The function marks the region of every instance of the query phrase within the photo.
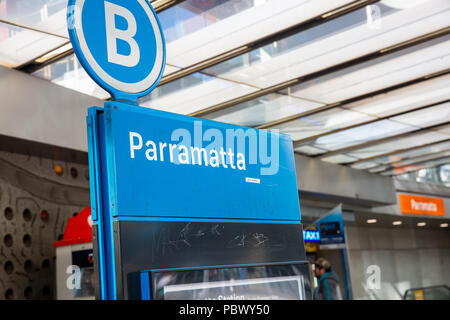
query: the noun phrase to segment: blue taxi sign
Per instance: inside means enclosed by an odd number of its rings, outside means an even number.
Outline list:
[[[150,92],[154,89],[163,75],[165,64],[165,42],[161,26],[157,16],[148,0],[100,0],[96,1],[78,0],[70,0],[68,4],[67,20],[70,39],[76,56],[84,68],[97,84],[110,93],[115,100],[125,100],[134,101]]]

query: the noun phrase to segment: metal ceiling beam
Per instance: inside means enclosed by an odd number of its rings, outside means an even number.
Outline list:
[[[437,158],[448,157],[450,157],[450,155],[444,156],[441,155],[444,153],[450,151],[450,149],[445,149],[443,150],[438,151],[430,153],[426,154],[428,155],[435,155],[435,156],[426,160],[422,160],[414,161],[410,163],[406,164],[402,164],[398,166],[393,165],[394,161],[391,162],[387,164],[381,164],[375,167],[370,168],[364,170],[373,173],[380,173],[388,171],[394,169],[411,165],[418,163],[427,161],[431,161]],[[413,157],[407,158],[397,161],[398,162],[410,161],[415,159],[419,159],[423,157],[425,155],[419,155]],[[387,167],[382,170],[375,172],[370,171],[379,168],[377,169],[382,169],[382,167]]]
[[[197,117],[201,117],[213,112],[225,109],[240,103],[246,102],[265,95],[276,92],[276,91],[281,90],[293,85],[300,83],[300,80],[296,79],[293,79],[265,89],[262,89],[253,93],[248,94],[225,102],[191,113],[189,116]]]
[[[346,163],[345,164],[345,165],[350,166],[354,164],[370,161],[380,158],[398,154],[411,151],[418,149],[427,147],[435,145],[446,142],[450,142],[450,138],[448,139],[431,143],[423,145],[400,149],[390,152],[385,153],[370,157]],[[376,167],[371,167],[373,168],[365,169],[363,170],[368,170]]]
[[[55,37],[61,38],[64,39],[69,40],[69,38],[61,35],[43,30],[20,24],[10,21],[2,19],[0,19],[0,23],[8,24],[9,25],[20,28],[33,31],[36,32],[41,33]]]
[[[387,116],[381,117],[377,117],[376,119],[370,120],[355,124],[345,127],[336,129],[326,132],[309,137],[293,141],[294,146],[300,144],[317,139],[321,137],[337,133],[354,128],[360,126],[391,118],[394,117],[403,115],[408,113],[425,109],[445,103],[450,102],[450,98],[446,100],[435,103],[423,106],[417,107],[408,111],[404,111]],[[348,110],[350,109],[345,109]]]
[[[413,85],[418,84],[418,83],[449,74],[450,74],[450,68],[434,73],[411,80],[389,87],[385,88],[365,94],[338,102],[330,104],[325,105],[312,110],[310,110],[297,114],[277,120],[266,123],[254,127],[257,129],[265,129],[298,119],[303,117],[312,115],[323,111],[327,111],[339,107],[345,107],[345,105],[356,102],[362,100],[374,97],[378,95],[384,94]]]
[[[287,81],[281,83],[231,100],[215,105],[203,109],[189,114],[188,116],[201,117],[213,112],[219,111],[241,103],[247,102],[256,98],[288,88],[288,87],[317,78],[321,76],[363,63],[397,51],[411,47],[436,38],[450,34],[450,26],[437,31],[418,37],[402,42],[393,46],[387,47],[351,60],[344,62],[322,70]],[[337,106],[336,104],[326,106],[330,108]]]
[[[423,128],[409,132],[383,138],[373,140],[363,143],[343,148],[327,152],[323,154],[312,156],[314,158],[322,159],[333,155],[343,153],[351,150],[358,149],[370,146],[389,141],[414,135],[418,133],[424,133],[440,129],[450,124],[450,121],[448,121],[443,123]]]
[[[68,56],[74,53],[73,48],[70,49],[49,59],[42,63],[37,63],[36,60],[38,60],[44,56],[59,48],[60,47],[53,49],[40,56],[14,69],[28,73],[31,73],[37,70],[58,60]],[[151,3],[156,13],[158,13],[167,9],[186,0],[155,0],[150,2]],[[44,31],[37,30],[36,31],[42,32]],[[62,38],[68,39],[66,36]]]
[[[438,157],[434,159],[430,159],[425,161],[421,161],[416,163],[407,165],[400,167],[390,169],[390,170],[406,168],[407,167],[413,165],[417,165],[423,163],[429,162],[430,161],[434,161],[442,159],[449,159],[450,161],[450,156],[441,156],[443,157]],[[418,168],[418,169],[407,171],[402,172],[397,174],[392,174],[389,176],[396,176],[402,174],[416,171],[421,169],[423,168]],[[434,167],[437,165],[431,165],[423,167],[426,168]],[[382,172],[376,173],[379,174],[389,171],[389,170],[387,170]]]
[[[159,85],[163,85],[191,74],[213,66],[222,62],[265,46],[269,44],[306,30],[334,19],[365,6],[378,2],[379,0],[358,0],[343,6],[312,18],[308,20],[292,26],[288,28],[259,39],[237,48],[235,48],[216,56],[205,60],[167,75],[162,78]]]
[[[47,55],[51,54],[52,52],[56,51],[70,43],[69,39],[68,41],[55,48],[52,48],[52,49],[45,52],[39,58],[33,59],[33,63],[40,63],[36,61],[40,59],[41,59]],[[48,59],[47,58],[45,63],[50,63],[56,60],[58,60],[61,54],[57,54]],[[15,69],[19,70],[30,63],[31,62],[26,62],[16,67]]]
[[[155,1],[151,1],[152,6],[156,13],[158,13],[178,4],[184,1],[185,0],[153,0]]]
[[[379,0],[358,0],[342,7],[321,15],[299,24],[291,27],[238,48],[235,48],[218,56],[205,60],[186,68],[184,68],[162,78],[158,85],[162,85],[214,65],[267,44],[295,33],[299,32],[301,27],[305,30],[323,22],[331,20],[352,11],[373,3],[379,2]],[[73,53],[73,48],[44,63],[38,64],[31,62],[16,69],[29,73],[31,73],[44,66],[55,61],[63,58]],[[153,0],[151,3],[156,13],[158,13],[184,1],[185,0]]]

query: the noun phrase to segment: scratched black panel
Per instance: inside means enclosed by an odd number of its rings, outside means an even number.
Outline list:
[[[266,263],[306,260],[304,248],[302,226],[298,224],[242,223],[183,222],[150,222],[120,221],[118,235],[120,239],[120,262],[122,269],[122,279],[128,279],[130,273],[142,270],[153,269],[197,267],[206,266]],[[127,298],[127,281],[124,282],[124,297]]]

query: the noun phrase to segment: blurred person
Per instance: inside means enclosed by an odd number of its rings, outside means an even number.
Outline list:
[[[313,300],[343,300],[339,285],[339,280],[337,276],[334,271],[332,271],[331,265],[328,261],[323,258],[319,258],[315,263],[315,267],[314,271],[315,275],[318,280],[318,285],[315,289],[313,295]]]

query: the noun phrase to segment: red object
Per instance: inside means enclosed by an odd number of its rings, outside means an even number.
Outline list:
[[[92,230],[91,209],[90,205],[75,216],[70,218],[69,217],[62,240],[54,242],[54,247],[58,247],[71,245],[92,242]]]

